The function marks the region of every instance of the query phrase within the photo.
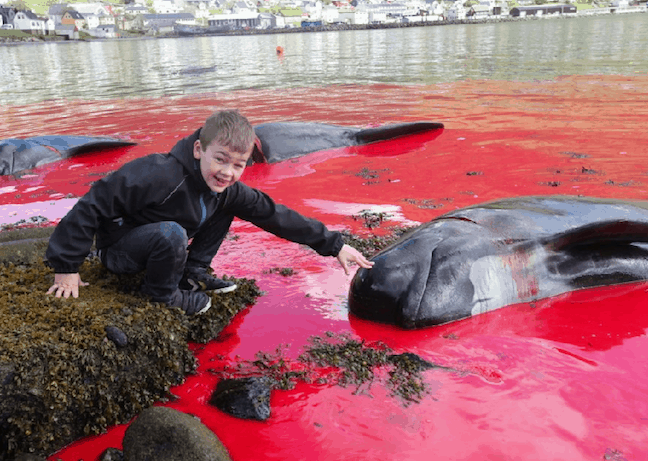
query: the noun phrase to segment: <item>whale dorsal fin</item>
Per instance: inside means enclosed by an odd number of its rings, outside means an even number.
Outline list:
[[[578,246],[597,244],[629,244],[635,242],[648,242],[648,222],[620,220],[612,220],[593,223],[563,232],[552,236],[544,241],[544,245],[554,250],[562,250]]]
[[[412,122],[410,123],[393,124],[374,128],[362,129],[358,131],[355,135],[358,144],[364,144],[391,139],[395,138],[444,128],[443,123],[431,122]]]

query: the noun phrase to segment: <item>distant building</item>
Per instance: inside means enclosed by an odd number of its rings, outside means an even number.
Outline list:
[[[492,10],[491,6],[478,4],[479,5],[474,5],[470,7],[466,13],[466,17],[472,19],[484,19],[490,17]]]
[[[382,13],[386,16],[393,17],[399,17],[405,15],[408,9],[406,5],[402,3],[388,3],[385,2],[381,3],[370,4],[364,3],[360,3],[356,9],[359,11],[364,11],[370,14],[378,14]]]
[[[57,24],[61,24],[61,20],[64,14],[69,8],[67,3],[57,3],[51,5],[48,10],[47,14],[49,18],[53,20]]]
[[[324,6],[322,10],[322,21],[325,23],[333,23],[339,21],[339,11],[336,7],[332,6]]]
[[[260,13],[259,16],[259,27],[262,29],[269,29],[276,28],[277,24],[276,18],[273,14],[267,13]]]
[[[447,11],[447,17],[450,21],[459,20],[465,20],[467,11],[461,2],[455,2]]]
[[[15,15],[13,22],[14,29],[22,30],[22,31],[31,33],[44,34],[46,33],[46,21],[37,17],[36,14],[31,11],[18,11]]]
[[[88,15],[94,15],[98,16],[109,15],[108,9],[101,3],[96,2],[94,3],[72,3],[67,5],[68,8],[80,12],[85,18],[87,14]]]
[[[61,24],[71,25],[75,25],[78,30],[83,28],[87,28],[87,24],[83,15],[75,10],[67,10],[63,15],[61,20]]]
[[[369,24],[369,12],[365,10],[366,11],[341,10],[339,14],[340,20],[346,23],[351,24]]]
[[[131,28],[142,30],[152,34],[169,33],[174,31],[173,25],[177,23],[188,23],[195,22],[195,19],[193,15],[189,13],[176,13],[172,14],[148,14],[138,15],[133,22],[134,23]]]
[[[238,29],[251,29],[260,27],[261,24],[260,13],[241,13],[237,14],[223,14],[213,15],[208,18],[208,25],[225,29],[233,30]]]
[[[547,4],[545,5],[525,6],[515,7],[510,9],[510,16],[515,17],[540,16],[554,14],[561,14],[576,13],[577,9],[575,5],[569,5],[565,4],[563,5]]]
[[[88,33],[96,37],[101,38],[115,38],[118,36],[116,26],[114,25],[101,25],[96,28],[90,29],[89,28]]]
[[[71,24],[57,24],[55,30],[55,35],[65,36],[69,40],[78,39],[79,35],[78,30],[75,25]]]
[[[16,10],[15,8],[7,7],[0,6],[0,15],[2,18],[2,23],[5,24],[12,24],[13,26],[13,21],[16,14]]]

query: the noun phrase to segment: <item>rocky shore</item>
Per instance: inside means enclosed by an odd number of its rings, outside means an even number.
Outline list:
[[[236,279],[239,289],[232,293],[212,296],[212,309],[200,316],[186,316],[181,310],[150,302],[138,294],[141,277],[120,277],[108,272],[94,256],[90,255],[80,270],[82,278],[90,283],[81,297],[64,300],[44,295],[52,280],[52,271],[42,262],[50,228],[4,229],[0,232],[0,284],[3,288],[0,298],[0,443],[0,460],[12,460],[19,452],[45,456],[82,437],[104,432],[108,426],[125,423],[154,403],[171,399],[170,388],[183,382],[186,375],[195,371],[196,361],[187,343],[204,343],[214,339],[238,312],[255,302],[260,293],[254,280]]]

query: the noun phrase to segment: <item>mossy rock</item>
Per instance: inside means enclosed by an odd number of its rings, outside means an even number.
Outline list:
[[[79,298],[60,299],[45,293],[53,281],[53,273],[38,256],[31,262],[18,264],[0,260],[0,424],[0,460],[8,459],[20,452],[47,455],[84,436],[104,432],[108,426],[127,422],[153,403],[169,399],[171,387],[182,383],[186,374],[193,372],[197,365],[187,342],[206,342],[215,338],[236,314],[255,301],[260,294],[254,280],[234,279],[239,287],[235,292],[212,296],[212,308],[204,315],[188,317],[179,309],[151,302],[137,293],[142,275],[123,277],[110,274],[95,256],[87,259],[80,269],[81,278],[91,285],[81,288]],[[123,333],[126,341],[120,341],[114,330]]]
[[[127,429],[123,441],[123,447],[124,461],[156,461],[160,460],[171,461],[232,461],[224,446],[212,431],[195,417],[171,408],[161,407],[154,407],[144,411],[138,417]]]

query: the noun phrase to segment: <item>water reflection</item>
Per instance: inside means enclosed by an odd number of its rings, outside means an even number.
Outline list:
[[[575,74],[632,74],[648,67],[648,31],[643,13],[573,19],[553,19],[508,23],[407,28],[401,29],[220,37],[207,37],[66,43],[0,47],[0,102],[4,104],[71,98],[93,99],[170,96],[227,91],[250,88],[288,88],[355,83],[431,84],[466,79],[531,80]],[[276,55],[277,45],[286,49],[280,60]]]

